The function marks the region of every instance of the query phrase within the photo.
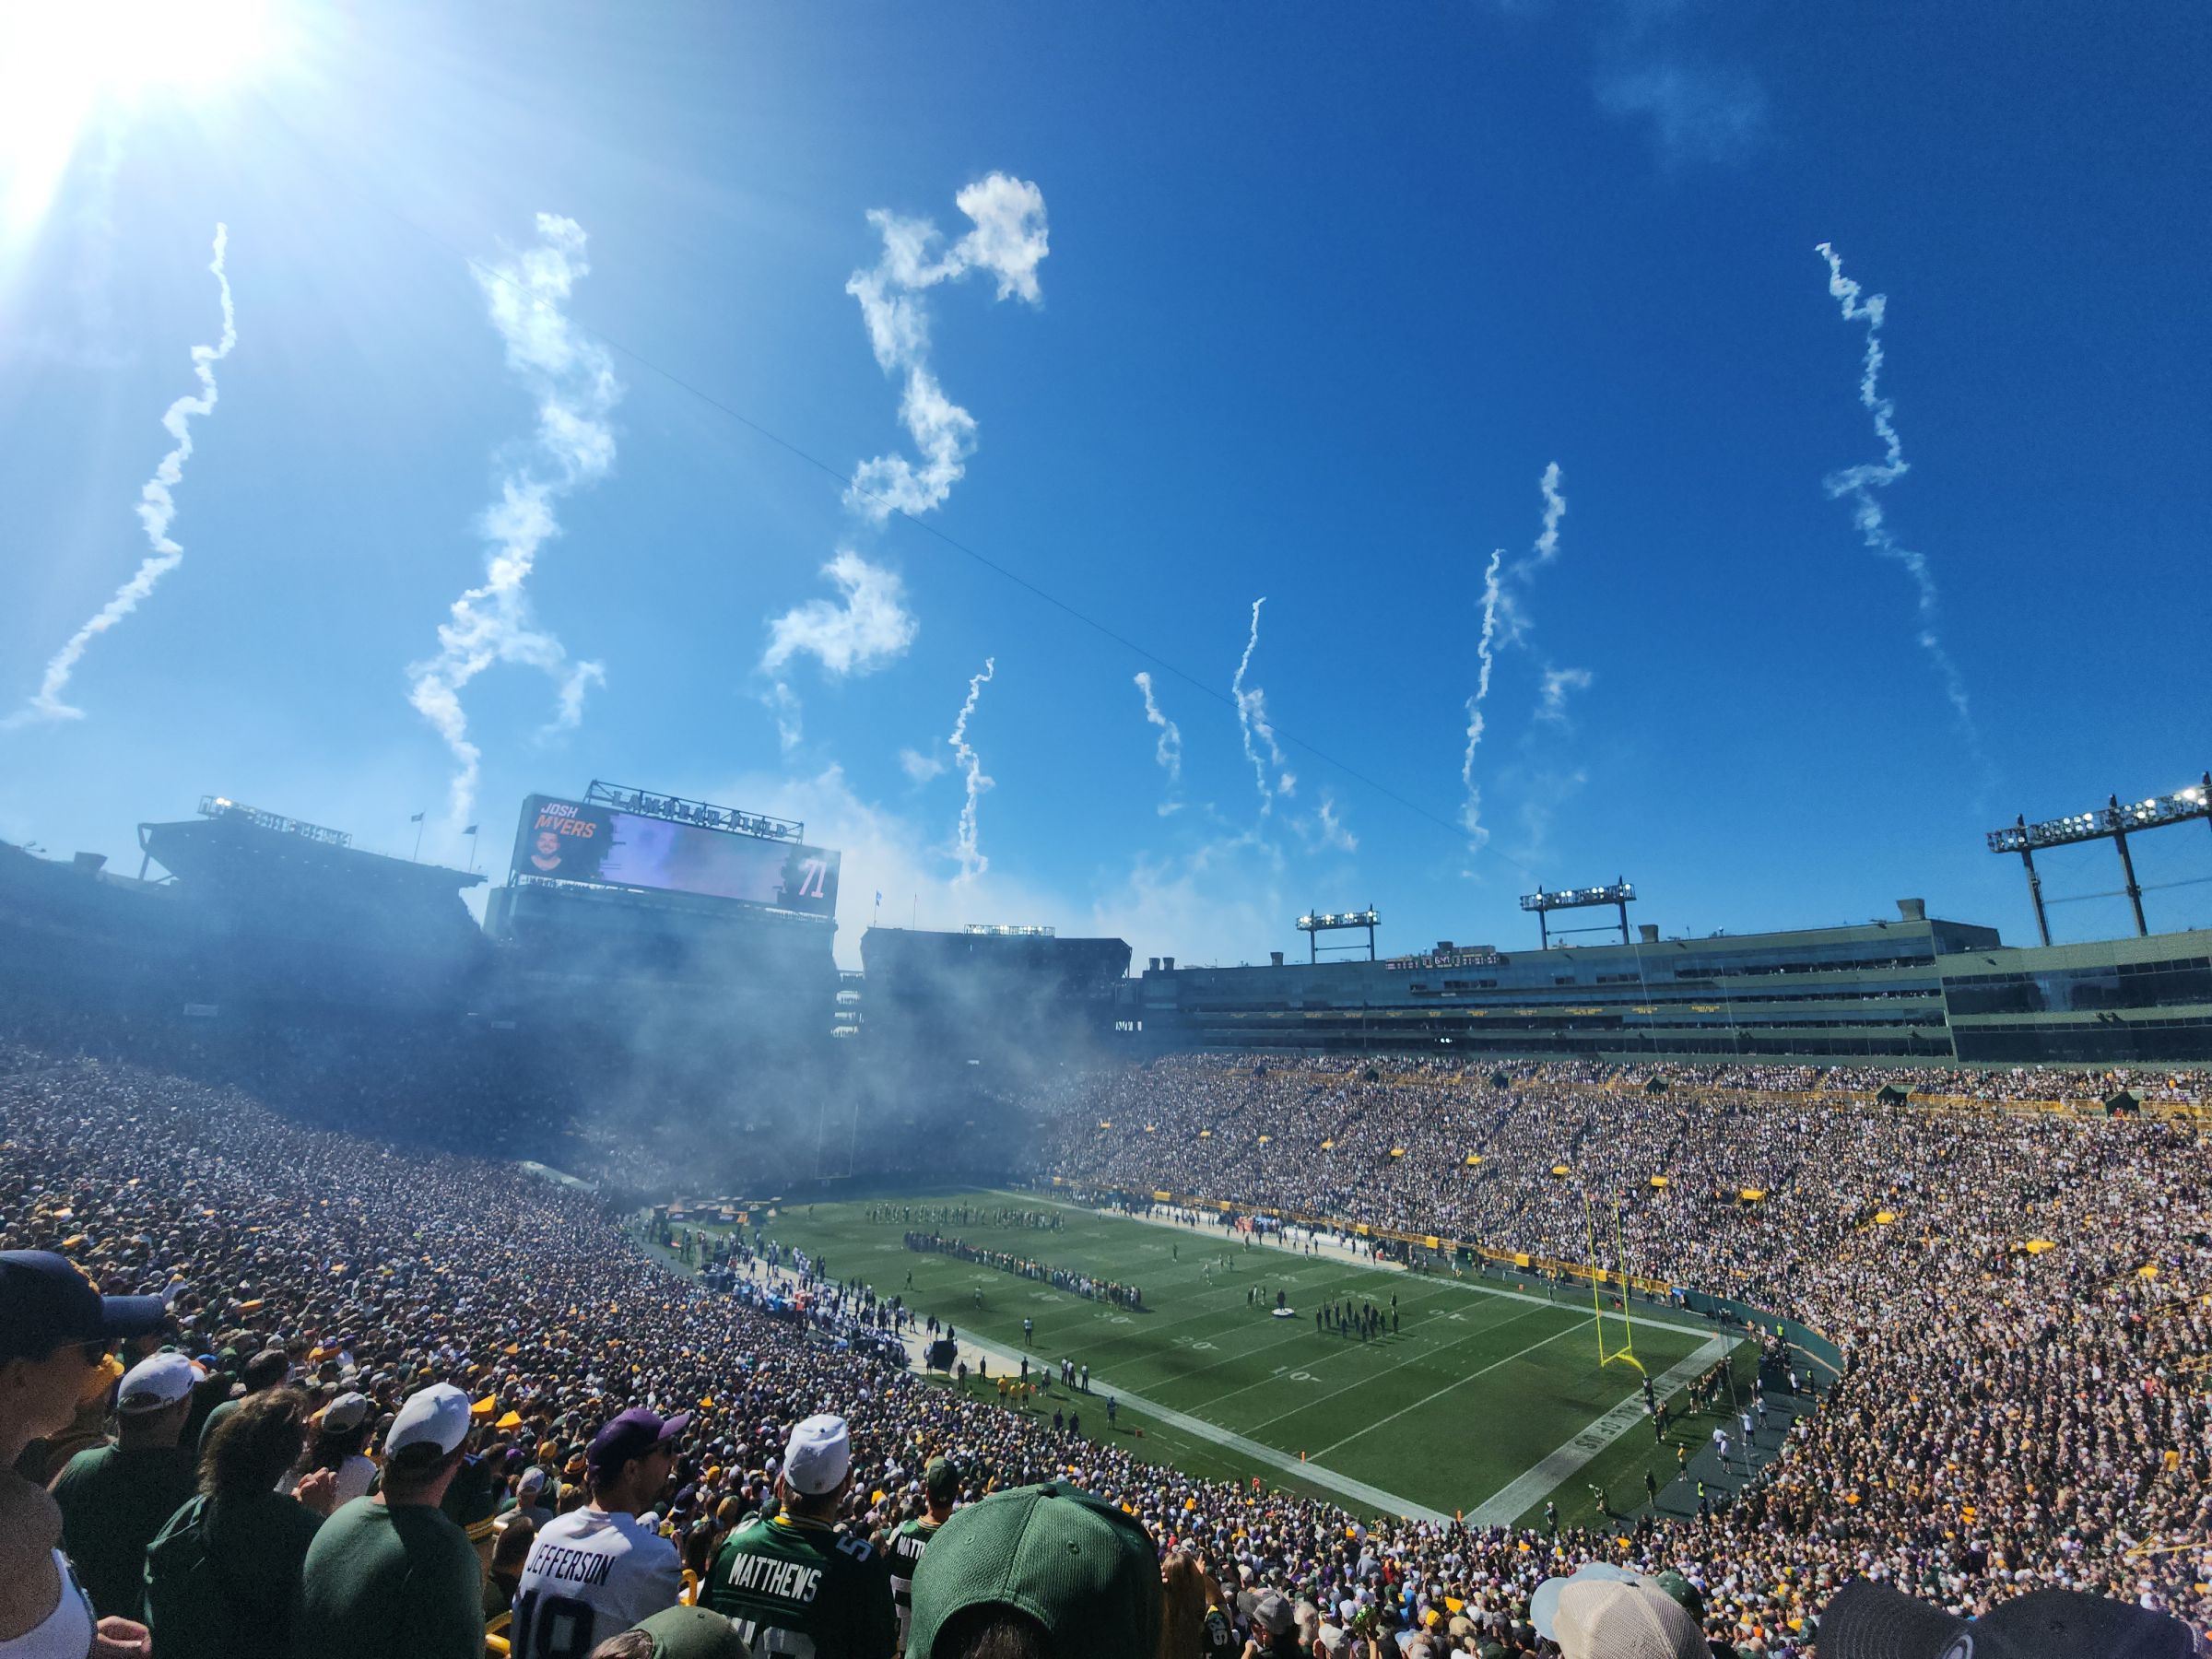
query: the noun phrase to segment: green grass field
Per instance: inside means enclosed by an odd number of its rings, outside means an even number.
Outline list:
[[[1638,1391],[1638,1373],[1619,1364],[1600,1369],[1587,1289],[1578,1306],[1564,1290],[1559,1304],[1450,1277],[1364,1267],[1340,1256],[1312,1257],[1065,1206],[1061,1231],[867,1218],[869,1205],[1048,1208],[1036,1194],[963,1192],[793,1206],[764,1226],[769,1237],[824,1257],[833,1277],[856,1277],[1003,1349],[1021,1350],[1023,1318],[1036,1322],[1031,1354],[1053,1368],[1063,1357],[1091,1367],[1094,1397],[1111,1388],[1279,1452],[1437,1512],[1474,1511]],[[1712,1424],[1689,1419],[1660,1445],[1641,1420],[1558,1485],[1558,1503],[1569,1522],[1596,1516],[1588,1484],[1600,1482],[1624,1510],[1641,1502],[1646,1467],[1664,1484],[1675,1475],[1674,1441],[1699,1445]],[[1147,1430],[1139,1452],[1213,1477],[1246,1477],[1335,1497],[1322,1478],[1301,1479],[1124,1401],[1117,1430]],[[1132,1312],[947,1255],[908,1252],[901,1239],[909,1225],[1144,1288],[1145,1311]],[[1395,1294],[1400,1329],[1370,1341],[1315,1330],[1314,1311],[1327,1300],[1371,1301],[1387,1310]],[[1654,1380],[1701,1346],[1704,1334],[1638,1318],[1634,1351]],[[1106,1432],[1103,1398],[1076,1398],[1088,1436]],[[1534,1493],[1519,1518],[1540,1516],[1545,1493]],[[1297,1317],[1271,1316],[1278,1289]],[[1617,1315],[1607,1317],[1608,1349],[1621,1338]]]

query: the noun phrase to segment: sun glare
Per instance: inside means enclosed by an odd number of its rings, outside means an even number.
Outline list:
[[[230,88],[270,57],[275,31],[268,0],[0,0],[0,235],[11,240],[31,232],[44,218],[77,146],[97,120],[126,117],[140,105],[159,97],[193,101]]]

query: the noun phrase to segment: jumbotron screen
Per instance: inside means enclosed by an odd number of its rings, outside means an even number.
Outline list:
[[[824,916],[835,913],[840,854],[832,851],[632,814],[606,806],[532,794],[524,803],[512,866],[518,876],[716,897]]]

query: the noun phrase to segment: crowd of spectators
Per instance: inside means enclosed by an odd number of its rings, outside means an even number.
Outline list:
[[[1096,1185],[1154,1186],[1571,1253],[1583,1232],[1577,1184],[1625,1195],[1624,1231],[1639,1269],[1724,1287],[1830,1332],[1853,1356],[1850,1371],[1759,1486],[1702,1526],[1553,1534],[1375,1516],[1141,1461],[1129,1435],[1053,1436],[1041,1419],[923,1379],[881,1351],[853,1347],[791,1309],[883,1307],[869,1287],[812,1279],[796,1258],[720,1260],[722,1288],[662,1264],[597,1197],[487,1156],[418,1150],[280,1116],[241,1091],[131,1066],[0,1047],[0,1250],[58,1252],[142,1313],[119,1359],[56,1350],[36,1437],[16,1433],[0,1504],[0,1548],[33,1558],[44,1526],[80,1570],[111,1652],[197,1653],[459,1655],[505,1609],[528,1659],[577,1651],[594,1549],[618,1556],[664,1586],[690,1573],[714,1626],[660,1627],[610,1653],[704,1653],[735,1618],[761,1652],[762,1595],[836,1555],[862,1563],[953,1500],[998,1524],[1010,1509],[985,1492],[1048,1482],[1046,1531],[1165,1559],[1166,1659],[1210,1653],[1349,1659],[1540,1653],[1538,1586],[1583,1561],[1672,1571],[1705,1635],[1747,1654],[1806,1654],[1820,1611],[1848,1580],[1873,1575],[1952,1611],[1981,1614],[2034,1586],[2068,1585],[2200,1618],[2212,1609],[2212,1423],[2196,1363],[2212,1347],[2212,1156],[2175,1125],[1696,1100],[1689,1077],[1662,1095],[1532,1072],[1479,1099],[1457,1077],[1347,1077],[1252,1061],[1177,1061],[1097,1078],[1064,1100],[1041,1168]],[[147,1515],[194,1482],[155,1533],[137,1589],[70,1520],[69,1488],[96,1488],[120,1464],[147,1472],[124,1487]],[[972,1611],[928,1556],[912,1584],[912,1630],[948,1633],[924,1659],[971,1651]],[[6,1622],[43,1591],[0,1560],[0,1655],[32,1626]],[[888,1625],[848,1608],[837,1653],[884,1659]],[[50,1363],[0,1347],[0,1430],[18,1381]],[[1126,1573],[1099,1594],[1159,1626],[1163,1592],[1128,1601]],[[1069,1486],[1105,1500],[1079,1515],[1050,1505]],[[251,1594],[231,1596],[222,1561],[250,1563]],[[794,1552],[771,1570],[739,1567],[770,1545]],[[346,1500],[367,1464],[382,1489]],[[60,1477],[51,1526],[37,1489]]]

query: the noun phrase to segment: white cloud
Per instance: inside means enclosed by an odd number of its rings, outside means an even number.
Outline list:
[[[888,453],[860,463],[846,495],[848,505],[878,523],[896,512],[916,515],[940,505],[961,477],[977,446],[977,423],[969,411],[948,399],[929,365],[928,317],[922,295],[935,286],[982,270],[996,278],[996,298],[1041,303],[1037,267],[1049,250],[1042,192],[1033,183],[994,172],[959,191],[955,202],[973,224],[970,232],[933,257],[941,237],[934,222],[873,209],[867,218],[882,238],[882,253],[875,267],[853,273],[846,290],[858,300],[875,356],[884,372],[905,375],[900,415],[921,459]]]
[[[1666,55],[1613,67],[1599,75],[1596,90],[1601,108],[1619,117],[1648,120],[1661,159],[1672,167],[1692,162],[1735,162],[1750,155],[1764,139],[1769,100],[1759,82],[1747,71]]]
[[[796,655],[813,655],[831,676],[870,673],[902,655],[919,634],[918,621],[906,607],[902,580],[895,571],[872,564],[852,550],[841,550],[821,571],[841,589],[841,600],[812,599],[771,620],[771,640],[759,665],[763,672],[777,673]]]
[[[759,700],[770,709],[777,723],[780,749],[789,755],[799,747],[804,738],[803,710],[800,700],[788,684],[778,679]]]
[[[1310,819],[1296,819],[1295,827],[1310,850],[1349,853],[1358,850],[1358,839],[1337,818],[1333,795],[1325,789],[1322,792],[1318,806]]]
[[[902,747],[900,752],[900,762],[910,781],[918,785],[933,780],[946,771],[947,765],[942,758],[924,755],[911,747]]]
[[[200,393],[178,397],[165,412],[161,423],[174,443],[142,487],[136,512],[150,549],[132,577],[48,660],[40,687],[24,707],[0,723],[2,730],[37,720],[82,719],[83,711],[65,702],[64,694],[76,667],[93,640],[135,611],[165,574],[183,561],[183,547],[167,534],[177,512],[171,489],[182,481],[183,466],[194,452],[190,418],[212,413],[218,398],[212,366],[227,357],[237,342],[232,296],[227,275],[227,224],[217,224],[209,269],[218,280],[223,329],[218,345],[192,347],[190,355]]]
[[[457,598],[438,631],[439,654],[410,665],[410,701],[442,736],[458,765],[449,789],[449,816],[456,826],[472,817],[482,751],[470,737],[460,694],[472,679],[498,662],[536,667],[556,683],[555,713],[543,731],[553,734],[578,724],[588,688],[604,682],[604,669],[596,662],[571,662],[560,640],[536,625],[524,589],[542,547],[560,533],[553,506],[561,497],[611,471],[617,445],[608,418],[623,392],[606,350],[574,326],[563,310],[576,282],[588,273],[586,232],[571,218],[541,212],[535,218],[538,244],[498,264],[471,265],[492,322],[503,340],[507,364],[538,400],[538,421],[530,459],[510,469],[500,481],[499,500],[483,513],[478,529],[488,544],[486,581]]]
[[[1535,716],[1537,720],[1564,725],[1567,720],[1566,706],[1568,696],[1573,692],[1587,689],[1594,680],[1592,672],[1576,666],[1563,669],[1547,668],[1543,674],[1540,703]]]

